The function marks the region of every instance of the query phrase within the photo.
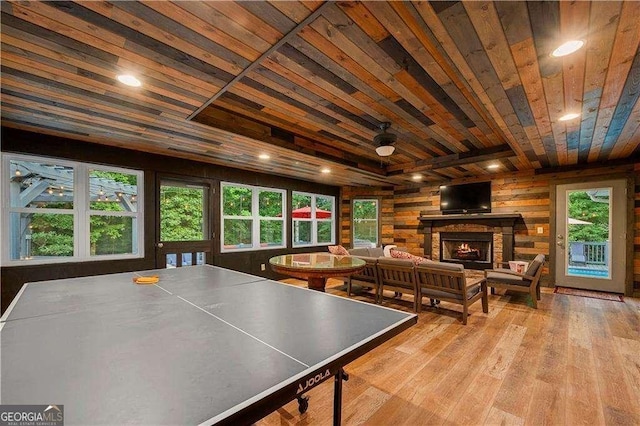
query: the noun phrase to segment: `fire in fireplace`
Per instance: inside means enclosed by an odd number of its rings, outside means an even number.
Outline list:
[[[465,260],[481,260],[481,249],[474,247],[467,243],[462,243],[452,252],[452,258],[456,259]]]
[[[484,269],[491,268],[493,263],[493,234],[490,232],[444,232],[440,234],[440,260],[446,262],[463,263],[465,268],[476,269]]]

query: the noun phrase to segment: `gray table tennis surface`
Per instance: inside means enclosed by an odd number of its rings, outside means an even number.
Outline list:
[[[333,374],[344,365],[415,323],[415,315],[288,285],[262,278],[209,265],[141,272],[142,276],[156,273],[161,278],[157,285],[137,285],[132,282],[133,273],[126,273],[32,283],[26,284],[0,320],[0,403],[5,404],[64,404],[65,424],[206,424],[230,421],[234,423],[250,422],[295,398],[302,387],[320,375]]]

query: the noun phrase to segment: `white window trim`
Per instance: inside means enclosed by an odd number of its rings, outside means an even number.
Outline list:
[[[220,236],[221,234],[220,245],[221,253],[268,250],[279,249],[286,248],[287,222],[286,217],[287,191],[283,189],[248,185],[229,182],[221,182],[220,197],[220,209],[221,227]],[[250,189],[252,198],[252,216],[242,216],[224,215],[224,187],[234,187]],[[234,248],[224,248],[225,237],[224,230],[224,223],[226,219],[237,220],[252,220],[252,242],[250,247]],[[274,245],[266,247],[261,247],[260,238],[260,220],[281,220],[283,232],[281,245]],[[282,194],[282,217],[259,216],[259,195],[261,191],[274,192]]]
[[[354,224],[356,220],[355,215],[355,202],[374,202],[376,205],[376,219],[360,219],[358,220],[369,222],[376,221],[376,247],[381,245],[380,244],[380,201],[375,198],[357,198],[353,199],[352,208],[353,213],[352,216],[352,222],[351,226],[352,230],[352,246],[355,247],[355,242],[356,238],[355,233],[355,228]]]
[[[2,205],[0,216],[0,223],[3,235],[10,235],[10,213],[39,213],[72,214],[74,223],[74,256],[42,259],[25,259],[13,260],[9,258],[11,239],[7,237],[0,242],[0,258],[3,266],[32,265],[131,259],[144,258],[144,172],[139,170],[72,161],[50,157],[46,157],[18,154],[8,154],[2,153],[2,160],[1,191]],[[74,168],[74,176],[73,209],[21,208],[11,208],[9,177],[10,160],[51,163]],[[89,188],[89,170],[95,170],[125,173],[137,176],[137,205],[136,212],[109,212],[90,210],[89,199],[87,195]],[[91,255],[89,232],[91,215],[118,216],[137,218],[137,253],[108,255]]]
[[[291,236],[292,240],[292,247],[295,248],[312,247],[317,246],[334,245],[336,240],[335,223],[336,212],[335,209],[336,206],[335,197],[330,195],[319,194],[297,191],[292,191],[292,199],[294,194],[306,196],[311,196],[311,218],[292,218],[292,227],[296,221],[303,222],[312,222],[311,236],[312,236],[310,244],[295,244],[293,232]],[[332,212],[331,219],[321,219],[315,218],[316,206],[316,197],[327,198],[331,200],[332,207],[331,212]],[[317,242],[318,234],[318,222],[331,222],[331,242]]]

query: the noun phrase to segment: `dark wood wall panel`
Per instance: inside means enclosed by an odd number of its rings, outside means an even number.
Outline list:
[[[245,170],[115,148],[96,144],[89,145],[74,140],[30,133],[2,127],[2,152],[20,153],[138,169],[145,172],[145,232],[145,257],[140,259],[109,261],[75,262],[61,264],[12,266],[0,268],[1,280],[1,307],[3,312],[25,282],[151,269],[155,268],[155,216],[156,173],[164,173],[176,176],[207,178],[217,183],[223,181],[286,189],[290,191],[299,191],[336,196],[336,215],[339,210],[340,188],[261,173],[249,172]],[[283,253],[317,251],[318,248],[293,249],[289,248],[273,250],[231,253],[220,253],[220,226],[219,209],[214,209],[213,225],[216,237],[213,244],[213,264],[273,279],[281,279],[280,275],[273,273],[268,265],[269,258]],[[387,241],[393,241],[393,230],[386,237]],[[336,224],[336,235],[340,235],[338,218]],[[266,265],[266,271],[261,271],[261,263]]]

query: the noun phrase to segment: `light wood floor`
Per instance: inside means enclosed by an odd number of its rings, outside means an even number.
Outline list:
[[[625,303],[574,296],[553,294],[550,289],[544,289],[538,310],[529,307],[526,295],[499,292],[489,298],[489,314],[482,313],[480,302],[473,304],[467,327],[461,324],[460,306],[443,302],[440,309],[425,308],[419,317],[418,324],[347,366],[350,379],[343,387],[343,424],[398,425],[468,425],[491,424],[564,425],[640,425],[640,299],[625,298]],[[333,381],[329,380],[310,392],[310,408],[305,414],[299,415],[295,401],[266,417],[257,425],[327,425],[332,423]],[[385,306],[411,311],[411,299],[394,300],[390,291],[383,302]],[[372,302],[372,297],[365,294],[355,298]],[[345,292],[332,288],[328,292],[345,296]],[[285,282],[295,285],[304,285],[301,281],[292,279]]]

